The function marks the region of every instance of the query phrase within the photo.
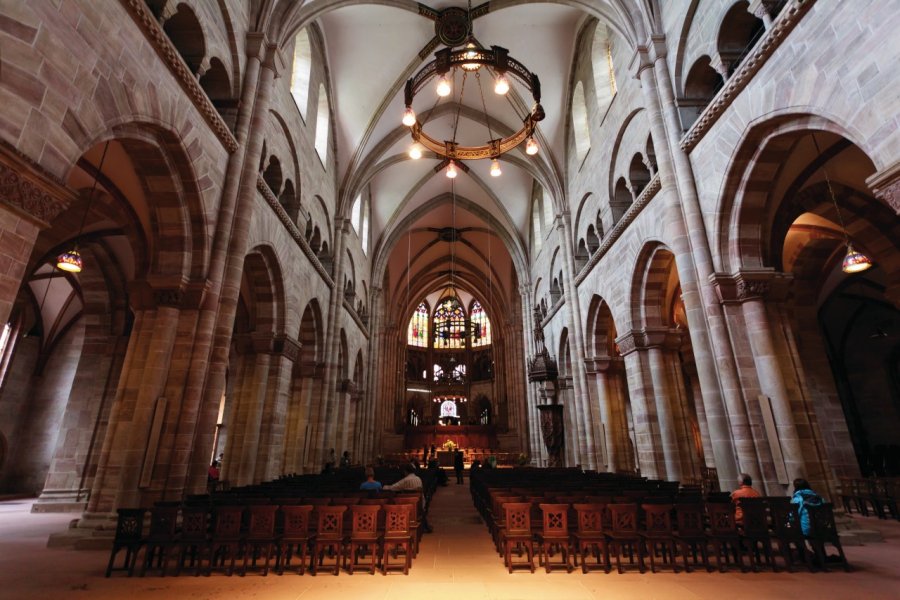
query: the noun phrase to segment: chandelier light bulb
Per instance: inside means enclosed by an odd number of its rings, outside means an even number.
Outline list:
[[[417,160],[421,158],[423,154],[422,151],[422,147],[418,144],[413,144],[410,148],[408,152],[409,157],[414,160]]]
[[[437,85],[437,89],[436,89],[438,96],[442,97],[446,97],[451,93],[452,87],[449,78],[445,73],[440,79]]]
[[[494,158],[491,163],[490,174],[493,177],[499,177],[502,173],[500,166],[499,160],[496,158]]]
[[[450,161],[447,166],[446,173],[447,178],[453,179],[457,177],[458,173],[458,170],[454,162]]]
[[[526,154],[533,155],[537,154],[539,150],[539,146],[532,136],[529,136],[526,142]]]
[[[847,248],[847,253],[843,261],[842,266],[842,271],[849,274],[862,272],[871,268],[873,264],[870,258],[866,255],[853,248],[851,244],[848,243]]]
[[[469,51],[465,54],[465,58],[470,60],[474,60],[477,56],[476,47],[474,43],[471,42],[466,45],[466,47]],[[478,63],[463,63],[462,68],[465,70],[471,72],[476,71],[482,66]]]
[[[404,112],[402,119],[402,124],[408,127],[412,127],[416,122],[416,116],[414,111],[411,107],[407,107]]]
[[[508,80],[505,74],[501,74],[496,81],[494,90],[496,94],[500,95],[504,95],[508,92],[510,88]]]

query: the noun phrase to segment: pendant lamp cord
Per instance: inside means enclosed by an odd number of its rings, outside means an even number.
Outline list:
[[[78,238],[80,238],[83,232],[89,212],[92,206],[93,201],[98,181],[99,176],[102,175],[102,170],[110,143],[109,139],[105,144],[97,170],[94,176],[92,186],[87,205],[82,218],[78,231],[78,236],[75,241],[76,248],[78,243]]]
[[[824,176],[829,194],[836,211],[840,227],[844,236],[846,245],[849,247],[851,243],[844,221],[833,190],[829,176],[825,167],[825,163],[823,163],[821,168]],[[821,157],[822,153],[817,140],[815,134],[811,134],[812,139],[818,155]]]

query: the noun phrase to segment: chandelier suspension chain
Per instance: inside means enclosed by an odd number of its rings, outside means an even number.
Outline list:
[[[90,209],[92,205],[99,177],[102,173],[102,169],[105,161],[110,143],[109,139],[105,144],[101,157],[97,171],[97,174],[94,176],[92,186],[85,211],[84,212],[78,232],[79,238],[83,232]]]
[[[478,84],[481,101],[483,109],[483,113],[485,120],[485,124],[488,130],[489,134],[489,140],[493,140],[494,137],[490,123],[490,118],[487,112],[486,105],[483,92],[483,87],[481,82],[480,73],[476,71],[475,76],[476,80]]]
[[[458,100],[456,113],[452,140],[451,140],[454,145],[456,144],[457,134],[460,117],[460,115],[464,93],[465,86],[468,74],[469,73],[463,70],[462,84],[461,82],[459,100]]]

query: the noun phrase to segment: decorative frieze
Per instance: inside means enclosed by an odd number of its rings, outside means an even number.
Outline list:
[[[575,278],[575,286],[580,285],[595,266],[621,236],[627,228],[656,195],[661,190],[661,182],[658,172],[645,187],[626,212],[603,239],[599,247],[593,254]]]
[[[229,153],[235,152],[238,147],[237,141],[198,82],[194,74],[190,70],[143,0],[121,0],[159,55],[167,65],[207,123]]]
[[[0,200],[35,220],[44,227],[70,205],[74,196],[60,184],[44,176],[35,174],[34,169],[24,156],[15,156],[4,144],[0,150]]]
[[[257,189],[273,210],[286,229],[324,281],[329,288],[334,288],[334,282],[331,276],[310,246],[307,241],[268,186],[260,174],[257,180]]]
[[[778,273],[771,269],[761,270],[743,270],[731,275],[719,273],[712,274],[709,279],[716,290],[720,303],[725,304],[737,304],[756,299],[781,300],[785,298],[789,290],[790,284],[793,278],[790,274]]]
[[[736,70],[723,87],[707,106],[681,140],[680,148],[689,153],[749,83],[753,77],[773,54],[815,2],[817,0],[793,0],[783,8],[778,18],[753,50],[741,63],[740,67]]]

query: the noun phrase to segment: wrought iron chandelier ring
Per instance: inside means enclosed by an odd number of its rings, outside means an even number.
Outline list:
[[[493,46],[489,49],[478,47],[471,43],[460,49],[444,48],[435,53],[435,58],[407,81],[404,93],[406,109],[403,116],[403,124],[410,127],[413,142],[448,160],[448,176],[453,178],[449,170],[454,169],[453,160],[493,159],[492,175],[500,174],[495,159],[525,142],[528,155],[537,154],[538,146],[533,137],[537,124],[546,116],[540,103],[541,91],[539,78],[521,63],[509,55],[508,50],[499,46]],[[460,67],[465,73],[476,72],[483,67],[488,67],[496,73],[495,92],[503,96],[509,89],[508,74],[514,77],[528,88],[534,101],[531,111],[523,119],[521,128],[509,136],[489,139],[487,143],[479,146],[464,146],[453,140],[439,140],[426,134],[412,107],[415,96],[434,78],[439,78],[438,97],[448,96],[450,92],[449,73]],[[413,159],[421,157],[421,148],[414,146],[410,154]],[[489,116],[484,114],[489,130],[493,136],[489,123]]]

